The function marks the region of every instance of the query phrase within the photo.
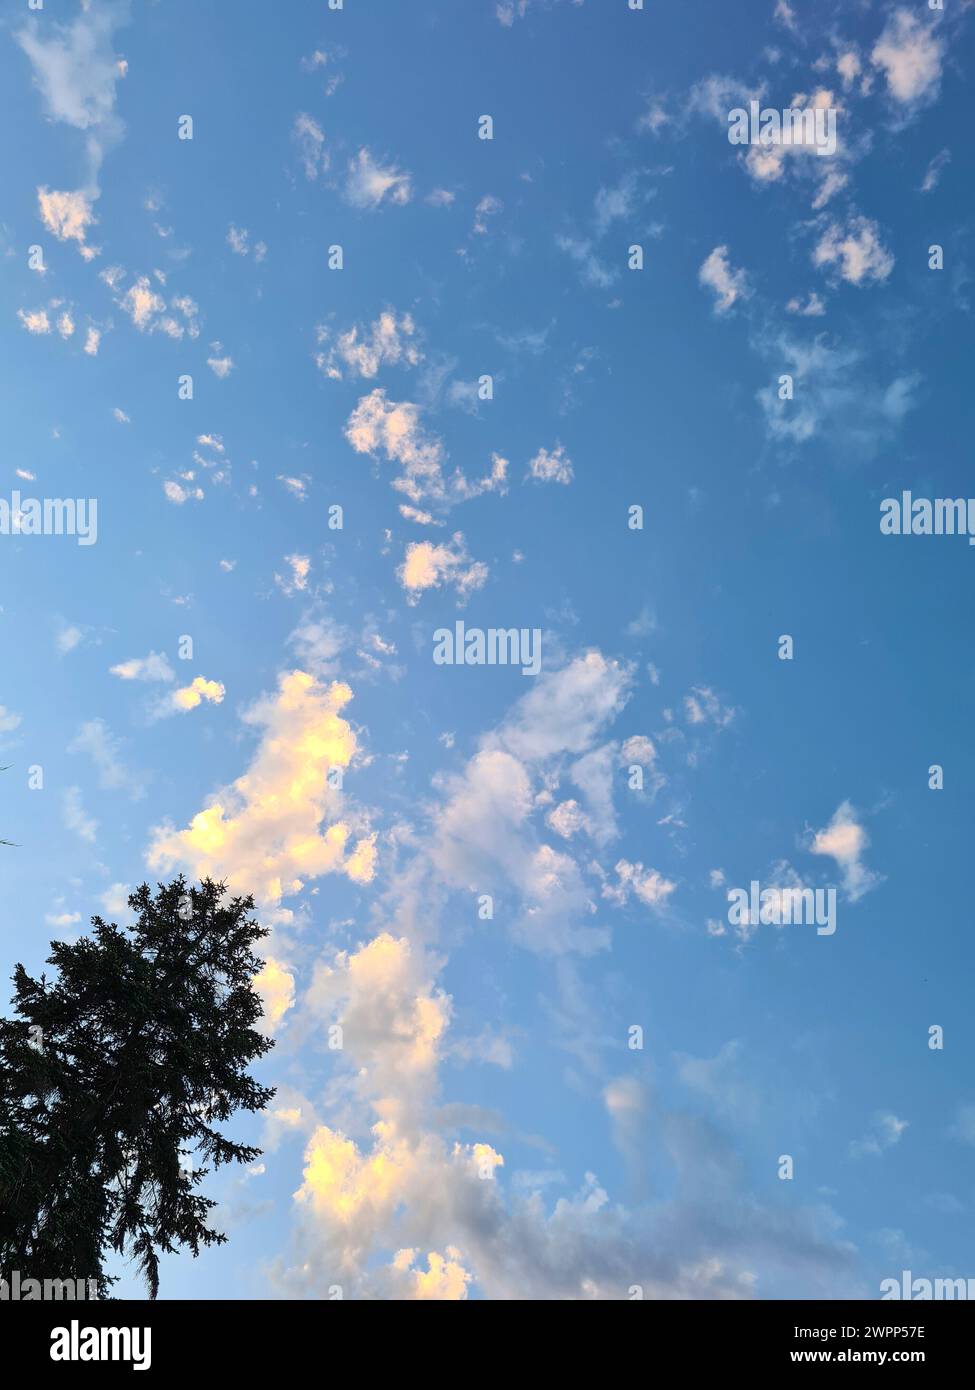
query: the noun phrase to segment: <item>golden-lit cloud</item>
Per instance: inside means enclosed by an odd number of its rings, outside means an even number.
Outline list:
[[[455,587],[462,602],[472,591],[483,587],[488,577],[488,567],[482,562],[472,560],[465,547],[462,533],[454,534],[451,544],[436,544],[426,541],[409,543],[402,563],[397,570],[397,578],[407,594],[408,603],[415,604],[424,590],[445,585]]]
[[[427,1269],[415,1267],[417,1252],[411,1249],[404,1249],[397,1252],[390,1268],[398,1275],[405,1276],[405,1285],[400,1296],[408,1299],[422,1301],[459,1301],[467,1298],[467,1286],[472,1277],[460,1263],[460,1252],[453,1246],[447,1248],[445,1257],[434,1251],[427,1254]]]
[[[264,1009],[263,1025],[267,1033],[273,1033],[294,1002],[295,990],[294,976],[277,960],[267,957],[263,969],[254,977],[254,986],[261,997]]]
[[[316,1214],[339,1226],[351,1226],[354,1221],[366,1218],[370,1224],[382,1222],[401,1198],[407,1179],[417,1159],[406,1141],[396,1135],[394,1127],[380,1121],[374,1128],[375,1144],[371,1154],[361,1154],[353,1141],[325,1125],[320,1125],[311,1137],[306,1150],[302,1186],[295,1195],[296,1201],[308,1204]]]
[[[356,734],[340,712],[352,698],[351,688],[337,681],[326,687],[305,672],[297,670],[280,676],[276,694],[262,698],[243,718],[263,730],[262,740],[247,771],[230,786],[217,791],[183,830],[162,825],[154,833],[147,856],[151,869],[189,868],[194,876],[223,879],[267,905],[279,903],[282,897],[296,893],[310,880],[327,873],[343,873],[358,884],[371,882],[375,869],[375,836],[361,833],[361,817],[355,826],[343,812],[343,796],[334,773],[349,766],[357,750]]]
[[[402,1136],[394,1125],[380,1120],[372,1129],[372,1150],[361,1150],[353,1140],[326,1125],[319,1125],[309,1139],[304,1156],[303,1183],[294,1195],[296,1204],[308,1213],[329,1248],[329,1264],[345,1277],[361,1277],[369,1253],[377,1246],[388,1248],[397,1220],[409,1222],[425,1211],[436,1225],[447,1230],[457,1222],[449,1213],[495,1204],[493,1174],[505,1161],[489,1144],[448,1145],[437,1135],[425,1135],[414,1143]],[[445,1297],[448,1288],[459,1298],[459,1287],[467,1282],[463,1269],[449,1270],[431,1258],[421,1280],[409,1279],[412,1297]],[[413,1249],[403,1252],[402,1242],[394,1242],[391,1249],[400,1251],[391,1266],[393,1273],[405,1274],[413,1260]],[[458,1264],[462,1254],[449,1239],[445,1244],[451,1263]]]
[[[92,259],[98,252],[86,244],[87,229],[96,221],[89,197],[81,190],[72,192],[52,190],[42,187],[37,189],[39,213],[45,228],[60,241],[77,241],[80,253],[86,260]]]
[[[144,331],[150,324],[154,316],[165,310],[166,306],[165,300],[154,291],[147,276],[140,276],[129,288],[120,301],[121,306],[129,315],[133,323],[140,331]]]
[[[18,309],[18,317],[26,331],[32,334],[39,335],[51,333],[51,326],[49,318],[45,309],[29,311]]]
[[[203,701],[218,704],[224,700],[225,688],[222,683],[197,676],[189,685],[174,691],[171,698],[174,709],[182,712],[191,710],[199,706]]]

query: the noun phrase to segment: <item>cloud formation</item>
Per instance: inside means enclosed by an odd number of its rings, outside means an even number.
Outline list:
[[[356,734],[341,712],[353,697],[349,687],[336,681],[324,688],[308,673],[293,671],[280,676],[277,693],[261,698],[243,717],[246,724],[261,730],[261,742],[247,771],[228,787],[218,790],[182,831],[165,824],[154,831],[146,859],[152,870],[186,868],[196,877],[224,878],[240,891],[253,893],[261,903],[274,904],[300,891],[305,882],[328,873],[340,873],[359,883],[369,883],[375,871],[375,839],[367,832],[356,838],[353,824],[343,814],[343,795],[329,781],[329,770],[348,768],[358,749]]]
[[[348,165],[348,175],[345,186],[345,198],[352,206],[367,210],[375,210],[385,202],[401,206],[409,202],[412,196],[412,181],[410,175],[402,171],[393,163],[384,164],[375,158],[367,148],[363,147]]]
[[[715,296],[714,311],[719,316],[728,313],[740,299],[747,298],[750,293],[746,274],[743,269],[734,269],[730,264],[727,246],[718,246],[711,251],[701,266],[699,272],[699,283],[712,290]]]
[[[855,810],[846,799],[838,807],[827,827],[815,833],[810,846],[810,853],[832,857],[842,871],[844,891],[851,902],[856,902],[883,880],[881,876],[867,867],[862,861],[862,856],[870,841],[866,831],[858,821]]]
[[[423,591],[446,586],[455,589],[459,602],[464,603],[472,592],[484,586],[488,577],[488,567],[482,562],[473,560],[467,551],[462,533],[457,532],[449,543],[436,544],[426,541],[408,543],[403,561],[397,570],[397,578],[406,592],[408,602],[414,604],[418,602]]]

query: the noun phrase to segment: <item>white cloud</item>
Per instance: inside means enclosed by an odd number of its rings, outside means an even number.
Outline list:
[[[691,1117],[667,1117],[668,1149],[683,1190],[654,1220],[612,1201],[593,1173],[587,1173],[579,1190],[548,1204],[537,1190],[504,1192],[505,1157],[486,1142],[450,1145],[437,1135],[403,1136],[394,1125],[380,1120],[362,1147],[340,1131],[320,1124],[306,1146],[302,1185],[295,1197],[301,1237],[295,1263],[278,1274],[285,1296],[324,1297],[337,1276],[354,1297],[401,1298],[421,1296],[409,1281],[417,1266],[415,1251],[444,1251],[442,1266],[428,1253],[428,1296],[461,1298],[469,1277],[488,1300],[622,1300],[636,1281],[647,1299],[753,1297],[756,1265],[766,1269],[773,1287],[778,1269],[800,1270],[815,1286],[828,1287],[850,1264],[852,1248],[837,1243],[828,1210],[800,1210],[785,1217],[740,1193],[730,1175],[735,1161],[716,1137]],[[628,1135],[647,1107],[629,1083],[609,1087],[605,1100],[613,1121]],[[721,1221],[710,1201],[691,1195],[703,1191],[709,1179],[720,1184]],[[383,1249],[393,1256],[390,1264],[380,1263]]]
[[[898,1143],[910,1123],[891,1113],[878,1113],[874,1118],[870,1132],[862,1139],[850,1142],[850,1153],[851,1157],[878,1156]]]
[[[589,824],[588,819],[576,800],[571,799],[558,804],[547,816],[547,822],[555,832],[565,839],[569,839],[580,830],[587,829]]]
[[[812,203],[813,210],[820,211],[835,195],[846,187],[849,181],[849,175],[839,170],[830,170],[821,178],[819,189]]]
[[[441,439],[427,434],[421,422],[421,407],[413,402],[389,402],[384,389],[376,388],[367,396],[361,398],[350,416],[345,429],[345,437],[356,453],[384,453],[389,461],[400,463],[403,471],[393,482],[393,487],[406,494],[413,503],[429,500],[446,506],[492,491],[503,492],[506,487],[508,462],[496,454],[492,455],[491,473],[473,483],[457,468],[448,479],[442,474],[446,456]]]
[[[653,869],[646,869],[641,862],[633,863],[621,858],[615,865],[617,880],[615,884],[608,882],[604,885],[602,896],[620,905],[624,904],[632,892],[644,905],[658,910],[676,890],[677,884]]]
[[[718,728],[726,728],[732,723],[737,712],[735,708],[723,706],[715,692],[708,687],[692,687],[691,693],[684,697],[685,716],[688,723],[695,725],[711,724]]]
[[[284,557],[290,571],[288,575],[275,574],[275,582],[288,597],[292,596],[296,593],[307,591],[311,565],[310,557],[298,554],[292,554]]]
[[[405,1133],[414,1125],[422,1106],[434,1096],[436,1071],[451,1013],[451,999],[433,984],[436,963],[428,961],[421,947],[385,931],[355,952],[339,951],[330,965],[318,962],[305,1001],[305,1011],[322,1026],[341,1025],[342,1047],[354,1067],[359,1096]]]
[[[776,0],[773,18],[794,34],[798,32],[798,27],[795,12],[787,0]]]
[[[86,243],[87,229],[96,222],[93,212],[90,198],[81,190],[73,192],[52,190],[40,186],[37,191],[40,216],[47,230],[60,241],[77,241],[79,252],[85,260],[91,260],[98,253]]]
[[[135,800],[144,795],[146,779],[125,764],[121,755],[121,745],[103,719],[95,718],[82,724],[77,734],[69,746],[69,753],[85,753],[91,760],[97,771],[99,787],[105,790],[122,790]]]
[[[83,807],[80,787],[72,786],[65,789],[62,798],[62,813],[65,826],[88,843],[95,843],[98,823],[87,815]]]
[[[883,33],[871,53],[871,63],[884,71],[889,95],[900,104],[912,106],[936,97],[940,84],[944,44],[931,19],[922,20],[907,9],[899,8],[889,17]]]
[[[22,717],[14,713],[1,704],[0,707],[0,733],[10,733],[20,725],[22,721]]]
[[[67,654],[76,648],[83,640],[83,631],[77,627],[62,623],[59,627],[55,639],[57,650],[62,654]]]
[[[689,105],[691,110],[712,118],[721,123],[727,131],[728,110],[738,107],[747,107],[751,99],[761,100],[765,92],[764,86],[753,87],[726,75],[712,74],[693,85],[689,97]]]
[[[596,253],[594,243],[589,239],[569,236],[561,233],[555,236],[556,246],[578,264],[583,283],[596,288],[605,289],[612,285],[618,277],[618,271],[607,267]]]
[[[594,650],[575,658],[558,671],[544,672],[534,680],[532,689],[518,700],[501,729],[499,737],[504,746],[521,759],[532,761],[544,759],[563,752],[581,755],[592,747],[598,729],[617,716],[629,697],[632,676],[627,668]]]
[[[46,310],[42,309],[27,311],[18,308],[17,315],[26,331],[35,335],[43,335],[51,333],[51,325]]]
[[[114,31],[129,19],[129,4],[105,2],[97,6],[85,4],[69,25],[45,18],[42,25],[34,15],[15,37],[30,61],[35,86],[40,91],[48,118],[84,132],[92,192],[105,153],[122,135],[124,127],[115,110],[117,81],[125,74],[113,44]]]
[[[409,542],[403,561],[397,570],[397,578],[407,594],[408,603],[415,604],[425,589],[447,587],[455,588],[460,602],[464,602],[472,591],[483,587],[488,577],[488,567],[482,562],[473,560],[467,551],[462,533],[456,532],[449,543],[435,544],[427,541]]]
[[[570,776],[573,783],[582,793],[587,812],[588,832],[597,845],[604,846],[618,834],[614,807],[613,790],[619,751],[616,743],[607,743],[600,747],[589,751],[570,767]]]
[[[349,162],[345,194],[347,201],[354,206],[365,209],[376,209],[386,200],[395,205],[405,205],[412,196],[411,176],[401,171],[393,164],[384,165],[375,160],[367,148],[361,148],[355,158]]]
[[[308,480],[307,476],[301,478],[278,474],[277,479],[293,497],[302,502],[307,499],[308,489]]]
[[[407,504],[401,504],[399,508],[400,513],[405,519],[418,525],[439,527],[445,525],[444,521],[436,518],[429,512],[411,506]]]
[[[975,1145],[975,1104],[968,1102],[960,1102],[957,1107],[954,1122],[949,1132],[955,1138],[967,1144]]]
[[[699,283],[715,292],[714,312],[719,315],[727,313],[740,298],[747,298],[750,292],[745,271],[741,269],[733,269],[728,259],[728,246],[717,246],[708,256],[699,269]]]
[[[645,767],[650,767],[655,763],[657,755],[655,746],[649,738],[643,735],[636,735],[628,738],[623,742],[620,752],[620,760],[623,765],[641,765]]]
[[[174,480],[168,480],[163,483],[164,493],[168,500],[176,505],[182,505],[189,500],[203,500],[204,494],[202,488],[186,488]]]
[[[798,297],[791,298],[786,305],[787,312],[804,317],[822,317],[825,313],[825,306],[819,295],[814,291],[809,293],[805,303]]]
[[[855,286],[871,282],[880,283],[887,279],[895,265],[894,256],[881,242],[877,223],[862,216],[852,216],[844,226],[836,222],[828,224],[813,252],[813,265],[837,265],[842,278]]]
[[[944,169],[951,159],[949,148],[944,148],[931,159],[919,189],[923,193],[930,193],[937,185]]]
[[[427,437],[420,422],[420,407],[410,402],[388,402],[384,389],[377,388],[361,399],[350,417],[345,430],[346,439],[357,452],[375,453],[381,448],[390,460],[403,464],[405,473],[395,484],[415,502],[420,501],[428,492],[437,497],[443,493],[442,467],[444,452],[440,439]]]
[[[110,673],[126,681],[171,682],[174,678],[174,673],[165,654],[152,651],[144,658],[133,658],[110,667]]]
[[[845,800],[838,807],[827,827],[815,833],[810,846],[810,853],[832,857],[843,872],[843,887],[851,903],[857,901],[883,880],[882,876],[868,868],[862,861],[862,855],[870,842],[866,831],[858,821],[854,809],[849,801]]]
[[[488,224],[487,219],[498,215],[504,208],[503,202],[493,195],[486,195],[478,201],[475,210],[475,219],[472,229],[472,234],[479,235],[486,235],[488,231]]]
[[[218,378],[225,379],[233,369],[235,364],[229,354],[222,357],[211,356],[207,358],[207,364]]]
[[[130,890],[128,886],[122,883],[113,883],[100,897],[100,903],[103,910],[110,918],[124,915],[128,910],[128,898]]]
[[[385,310],[365,331],[356,325],[338,336],[327,352],[323,351],[316,355],[316,363],[325,375],[334,379],[342,379],[343,365],[353,377],[374,378],[383,365],[416,366],[422,359],[422,354],[413,339],[416,332],[415,324],[409,313],[398,317],[395,310]],[[320,327],[317,334],[319,343],[324,345],[332,336],[327,328]]]
[[[648,102],[647,108],[637,121],[636,127],[637,131],[648,131],[653,135],[657,135],[659,131],[672,122],[672,118],[668,113],[663,102],[657,98],[650,98]]]
[[[865,358],[863,350],[834,343],[821,334],[812,339],[801,339],[784,332],[757,341],[757,346],[770,363],[777,382],[762,388],[756,393],[765,415],[768,434],[775,440],[799,443],[821,436],[838,440],[864,457],[872,457],[883,443],[890,440],[914,403],[914,394],[921,378],[915,374],[893,378],[889,383],[879,382],[856,370]],[[784,368],[802,388],[791,402],[779,399],[777,378]]]
[[[530,771],[526,764],[503,747],[509,729],[504,726],[482,742],[482,749],[467,763],[462,775],[444,780],[448,798],[437,814],[429,856],[443,882],[475,892],[477,883],[506,884],[517,896],[518,910],[510,922],[511,937],[525,949],[542,954],[563,955],[574,952],[591,954],[608,946],[607,930],[589,925],[592,898],[575,859],[536,840],[527,823],[532,810]]]
[[[836,68],[842,80],[845,89],[849,89],[861,73],[862,65],[859,56],[855,47],[846,50],[839,55],[836,62]]]
[[[77,912],[70,913],[69,912],[45,914],[45,922],[49,925],[59,929],[63,929],[76,924],[81,921],[81,914]]]
[[[495,15],[499,23],[506,28],[511,28],[516,19],[523,19],[526,15],[531,4],[541,4],[546,7],[561,3],[561,0],[496,0],[495,7]],[[585,0],[570,0],[571,4],[577,8],[584,4]]]
[[[737,1040],[732,1040],[722,1046],[713,1058],[701,1058],[679,1053],[674,1055],[678,1074],[682,1083],[694,1092],[707,1098],[718,1113],[728,1115],[750,1126],[757,1124],[761,1105],[760,1094],[754,1086],[741,1077],[742,1044]]]
[[[174,296],[171,301],[172,308],[182,314],[187,323],[186,330],[191,338],[199,337],[200,330],[197,318],[199,311],[198,305],[187,295],[182,296]],[[172,326],[167,330],[170,336],[181,337],[181,325],[175,324],[175,330]],[[218,344],[213,344],[214,349],[219,350]]]
[[[31,61],[35,83],[42,93],[50,118],[87,131],[111,119],[114,108],[118,58],[110,49],[111,37],[122,16],[122,6],[106,5],[99,9],[85,7],[70,25],[50,22],[42,30],[34,18],[15,37]]]
[[[255,262],[260,263],[265,259],[267,252],[266,244],[259,240],[252,248],[250,244],[250,234],[247,228],[238,228],[232,224],[229,228],[226,240],[234,254],[244,257],[252,255]]]
[[[635,211],[639,189],[639,178],[636,171],[628,171],[616,186],[600,188],[597,193],[594,206],[596,231],[599,236],[604,235],[614,221],[630,219]]]
[[[548,764],[571,752],[583,766],[579,769],[600,811],[600,757],[591,769],[585,762],[600,729],[619,712],[626,700],[630,679],[627,670],[592,651],[556,671],[544,671],[533,683],[533,689],[515,703],[505,721],[480,741],[481,747],[459,775],[443,779],[444,800],[434,817],[434,831],[418,862],[433,867],[439,881],[470,891],[484,891],[478,884],[505,886],[517,896],[513,910],[505,910],[513,939],[530,951],[562,956],[575,952],[590,954],[608,946],[608,930],[591,922],[596,908],[580,867],[571,856],[539,842],[530,823],[535,807],[531,779]],[[565,840],[580,824],[578,807],[565,803],[551,814],[549,828]]]
[[[307,113],[300,113],[295,120],[292,135],[298,146],[306,179],[313,182],[323,170],[327,170],[330,164],[330,158],[325,148],[326,138],[321,126]]]
[[[154,291],[148,277],[143,275],[139,277],[119,300],[120,306],[130,317],[134,325],[141,331],[145,331],[155,315],[162,313],[166,308],[166,301]]]
[[[277,1262],[274,1278],[284,1296],[325,1297],[330,1284],[341,1283],[347,1298],[461,1298],[469,1290],[493,1299],[621,1299],[638,1282],[647,1297],[745,1297],[799,1282],[808,1292],[849,1291],[853,1247],[836,1239],[837,1217],[826,1208],[781,1211],[740,1188],[739,1161],[716,1131],[697,1117],[653,1110],[648,1088],[631,1074],[598,1085],[619,1148],[644,1169],[647,1137],[660,1134],[673,1167],[675,1194],[650,1209],[629,1209],[614,1201],[590,1172],[576,1192],[548,1201],[541,1176],[508,1174],[509,1160],[492,1142],[455,1143],[446,1133],[461,1124],[475,1130],[493,1118],[479,1107],[439,1106],[439,1064],[447,1057],[476,1055],[468,1041],[449,1046],[452,1002],[436,982],[441,963],[428,954],[452,889],[469,904],[471,893],[493,892],[514,940],[532,951],[555,955],[563,1010],[570,1010],[574,974],[568,953],[599,951],[609,940],[577,862],[535,838],[552,830],[551,796],[567,752],[581,762],[608,747],[602,727],[623,708],[633,676],[595,651],[542,675],[458,774],[436,780],[428,832],[413,824],[398,839],[417,851],[381,907],[383,925],[363,943],[326,953],[315,967],[312,990],[298,1000],[292,1027],[344,1028],[325,1124],[304,1098],[280,1097],[272,1129],[306,1134],[303,1174],[295,1199],[294,1258]],[[660,873],[620,859],[619,890],[659,911],[673,889]],[[258,836],[248,863],[259,863],[273,837]],[[563,810],[567,827],[579,814]]]
[[[543,447],[529,462],[529,475],[537,481],[557,483],[567,485],[571,483],[573,476],[573,466],[562,445],[558,445],[550,452]]]
[[[644,1171],[650,1113],[650,1097],[647,1086],[640,1078],[633,1076],[622,1076],[611,1079],[603,1088],[602,1096],[611,1125],[614,1143],[625,1159],[631,1172],[639,1182]]]

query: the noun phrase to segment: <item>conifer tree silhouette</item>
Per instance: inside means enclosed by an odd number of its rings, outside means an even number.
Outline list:
[[[0,1275],[18,1269],[22,1278],[95,1279],[99,1297],[108,1297],[114,1280],[104,1269],[110,1252],[135,1257],[153,1299],[159,1288],[159,1254],[223,1243],[227,1237],[207,1224],[214,1203],[196,1190],[211,1166],[253,1162],[261,1150],[234,1142],[218,1129],[238,1110],[260,1112],[275,1093],[249,1076],[248,1064],[269,1052],[273,1042],[256,1029],[263,1007],[252,981],[262,965],[252,949],[268,932],[254,920],[252,897],[225,899],[226,885],[205,879],[198,889],[179,877],[153,894],[145,883],[128,898],[137,920],[127,928],[93,917],[91,934],[71,943],[54,942],[48,962],[57,972],[55,980],[33,979],[19,963],[14,970],[14,1019],[0,1019]]]

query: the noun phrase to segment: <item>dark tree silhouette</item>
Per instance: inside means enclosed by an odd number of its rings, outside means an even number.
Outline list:
[[[97,1279],[99,1297],[109,1296],[114,1279],[105,1273],[105,1258],[113,1251],[136,1258],[153,1299],[157,1296],[159,1255],[184,1246],[193,1252],[227,1238],[206,1224],[213,1202],[195,1190],[212,1165],[253,1162],[261,1150],[233,1142],[216,1128],[238,1110],[260,1111],[275,1093],[249,1076],[247,1066],[274,1045],[254,1027],[263,1011],[252,981],[262,965],[251,948],[268,933],[249,915],[255,907],[251,897],[225,900],[225,885],[208,880],[193,889],[180,877],[153,894],[145,883],[128,899],[137,921],[124,929],[94,916],[91,935],[70,944],[54,942],[48,963],[58,971],[56,981],[35,980],[18,964],[13,975],[15,1020],[0,1020],[0,1274],[17,1268],[25,1278]]]

